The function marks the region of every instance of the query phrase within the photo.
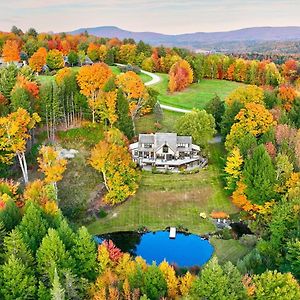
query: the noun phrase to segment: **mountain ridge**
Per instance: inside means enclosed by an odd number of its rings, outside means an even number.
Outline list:
[[[240,41],[271,41],[300,40],[300,26],[292,26],[274,27],[270,26],[256,27],[250,27],[227,31],[209,32],[196,32],[180,34],[166,34],[149,31],[138,32],[125,30],[116,26],[98,26],[100,27],[80,28],[70,32],[72,34],[79,34],[86,31],[90,34],[98,36],[111,38],[116,37],[121,39],[128,38],[132,38],[137,41],[142,40],[153,45],[157,45],[162,44],[166,45],[179,46],[186,44],[186,46],[192,46],[196,43],[210,43]]]

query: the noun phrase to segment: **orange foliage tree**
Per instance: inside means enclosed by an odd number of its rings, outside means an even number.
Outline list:
[[[113,75],[113,74],[109,66],[104,63],[98,63],[91,66],[85,66],[80,69],[77,75],[77,81],[80,88],[82,94],[88,98],[88,103],[92,111],[92,115],[93,123],[95,122],[95,116],[96,110],[98,106],[99,101],[98,96],[102,89],[108,81]]]
[[[41,72],[43,67],[46,63],[47,51],[45,48],[41,47],[33,54],[29,60],[29,65],[32,70],[39,73],[40,72]]]
[[[296,91],[293,87],[285,85],[281,85],[278,90],[278,95],[281,100],[282,100],[283,106],[286,111],[290,111],[292,107],[292,105],[295,100],[297,96],[297,92]]]
[[[147,102],[147,97],[148,97],[146,88],[140,77],[134,72],[132,71],[128,71],[128,72],[121,74],[117,77],[116,83],[119,88],[121,88],[129,102],[130,111],[132,119],[133,120],[139,115],[141,111],[145,106]]]
[[[17,63],[20,59],[20,52],[18,43],[14,40],[7,40],[4,45],[3,48],[2,52],[3,58],[5,62],[10,62],[17,61]]]
[[[190,84],[193,82],[193,71],[190,65],[187,61],[183,60],[181,60],[177,62],[171,67],[169,74],[169,83],[168,87],[170,91],[170,92],[179,91],[183,90],[184,89]]]

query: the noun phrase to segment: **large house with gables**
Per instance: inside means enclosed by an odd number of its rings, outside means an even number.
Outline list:
[[[200,155],[200,147],[192,143],[192,136],[179,136],[175,133],[156,133],[154,134],[139,134],[138,142],[131,144],[130,149],[134,161],[144,170],[150,170],[154,167],[158,170],[165,171],[178,172],[181,170],[185,170],[189,171],[198,168],[203,167],[208,161]]]

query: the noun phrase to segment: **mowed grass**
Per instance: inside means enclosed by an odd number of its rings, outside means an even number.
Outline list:
[[[188,88],[181,92],[170,93],[167,91],[168,85],[168,74],[158,74],[162,80],[157,84],[152,86],[160,93],[159,97],[159,101],[163,104],[185,109],[190,109],[194,108],[203,109],[206,103],[210,100],[217,94],[223,101],[233,90],[245,84],[230,81],[222,80],[216,80],[204,79],[199,83],[195,83],[189,86]]]
[[[139,133],[144,133],[165,132],[175,132],[175,128],[176,122],[183,114],[181,113],[163,110],[163,117],[161,121],[160,122],[161,127],[156,127],[155,124],[157,120],[155,114],[150,114],[143,116],[136,121],[136,132]]]
[[[218,258],[220,264],[221,263],[222,264],[228,262],[226,261],[230,261],[235,264],[236,264],[238,260],[245,256],[251,249],[243,245],[237,240],[232,239],[228,240],[219,239],[214,237],[213,236],[210,240],[211,244],[214,246],[215,254]]]
[[[213,211],[224,211],[228,213],[232,213],[236,211],[232,204],[223,191],[223,188],[217,176],[216,169],[210,165],[207,169],[203,169],[197,174],[184,175],[178,174],[164,175],[166,174],[153,174],[149,172],[143,172],[139,189],[136,195],[124,203],[112,209],[104,219],[99,219],[88,226],[90,233],[97,234],[118,231],[137,230],[139,227],[144,226],[151,230],[156,230],[163,229],[169,226],[183,226],[189,229],[190,232],[201,234],[214,231],[214,224],[207,219],[201,219],[198,213],[203,212],[209,214]]]

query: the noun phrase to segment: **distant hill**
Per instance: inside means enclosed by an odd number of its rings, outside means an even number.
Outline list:
[[[278,27],[257,27],[221,32],[199,32],[183,34],[173,35],[162,34],[153,32],[137,32],[127,31],[114,26],[100,26],[102,27],[88,28],[80,28],[69,33],[73,34],[77,34],[85,32],[85,30],[90,34],[98,36],[111,38],[116,37],[120,39],[128,38],[132,38],[137,41],[142,40],[152,45],[180,46],[191,47],[195,49],[202,48],[202,49],[214,47],[214,45],[222,44],[223,45],[229,44],[235,45],[244,44],[245,42],[249,43],[271,41],[296,41],[300,40],[300,26]]]

